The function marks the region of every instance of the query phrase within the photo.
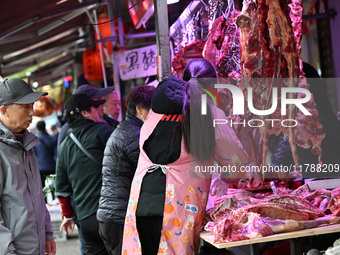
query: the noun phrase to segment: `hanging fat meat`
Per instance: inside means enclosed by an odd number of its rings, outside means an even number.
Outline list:
[[[312,151],[314,155],[319,155],[319,160],[321,163],[321,143],[326,134],[323,131],[322,125],[319,120],[318,113],[316,109],[316,105],[313,96],[311,100],[304,105],[312,115],[310,116],[306,116],[300,111],[298,111],[296,119],[299,124],[295,131],[295,135],[296,143],[303,148],[310,148],[312,145]],[[303,9],[302,0],[292,0],[289,6],[291,10],[289,14],[292,21],[292,25],[297,44],[298,53],[299,59],[299,87],[301,88],[310,89],[310,87],[303,71],[303,63],[301,57],[300,58],[301,48],[300,43],[302,35],[302,19]]]
[[[237,77],[235,78],[240,78],[240,64],[239,66],[240,51],[239,30],[235,22],[235,18],[239,15],[239,11],[235,10],[235,11],[229,13],[229,17],[222,16],[218,18],[214,21],[210,30],[210,34],[206,42],[203,52],[203,57],[211,62],[215,67],[219,77],[230,78]]]
[[[257,3],[250,1],[244,1],[243,9],[236,21],[238,26],[241,30],[240,34],[241,52],[241,58],[240,62],[242,79],[241,84],[244,91],[251,86],[253,93],[252,99],[254,108],[260,110],[268,110],[272,104],[272,88],[277,87],[279,92],[282,87],[298,87],[309,89],[309,86],[302,70],[302,63],[300,56],[299,44],[301,36],[302,8],[302,0],[295,0],[290,5],[290,9],[287,0],[258,0]],[[294,160],[298,167],[299,163],[296,144],[306,149],[312,147],[312,152],[317,155],[321,156],[321,142],[325,135],[319,120],[318,115],[313,97],[304,106],[312,115],[305,115],[292,104],[289,105],[287,116],[281,116],[281,100],[279,96],[278,108],[270,115],[253,116],[245,116],[260,118],[264,120],[277,119],[281,121],[272,122],[264,121],[265,125],[259,128],[263,141],[263,146],[262,161],[265,163],[268,146],[268,137],[273,134],[278,135],[283,132],[289,139]],[[292,119],[297,121],[297,126],[284,127],[280,124],[283,119]],[[288,97],[290,99],[297,96],[289,92]],[[299,95],[297,97],[303,97],[306,95]]]
[[[173,75],[174,75],[181,79],[182,78],[184,69],[188,62],[192,59],[198,58],[202,58],[202,53],[204,45],[202,41],[201,40],[197,40],[185,46],[181,46],[178,53],[176,53],[173,60],[172,61]]]
[[[223,16],[221,16],[214,21],[209,31],[209,35],[204,47],[202,54],[204,58],[210,61],[215,67],[219,57],[219,53],[220,49],[217,49],[216,45],[214,42],[214,35],[217,34],[220,36],[221,32],[220,30],[222,26],[221,24],[225,22]]]
[[[241,77],[240,61],[241,53],[240,34],[241,30],[236,24],[236,18],[241,13],[237,10],[229,10],[228,14],[221,16],[214,21],[209,31],[209,35],[203,51],[203,57],[211,62],[215,66],[220,82],[225,84],[237,82]],[[262,149],[259,144],[261,139],[258,130],[247,130],[240,127],[234,127],[236,133],[242,144],[250,157],[260,164],[260,156]],[[233,119],[234,122],[240,122],[243,120],[243,116],[237,116],[232,114],[231,107],[233,101],[229,90],[220,89],[218,92],[223,103],[222,108],[226,115]],[[246,22],[250,23],[249,18]]]

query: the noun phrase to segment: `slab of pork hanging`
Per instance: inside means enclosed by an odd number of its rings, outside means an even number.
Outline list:
[[[316,155],[321,159],[321,143],[325,135],[318,116],[313,96],[308,102],[303,105],[311,115],[306,115],[293,104],[287,106],[286,115],[282,115],[280,92],[282,87],[297,87],[309,90],[309,85],[302,69],[302,61],[300,57],[300,43],[302,32],[302,0],[264,0],[252,1],[248,0],[243,2],[243,8],[240,13],[236,10],[227,10],[225,14],[215,20],[211,27],[210,34],[205,44],[203,56],[214,64],[220,77],[227,78],[228,82],[237,81],[237,86],[242,89],[246,96],[248,87],[252,87],[252,103],[255,109],[260,110],[270,109],[273,103],[273,88],[276,87],[278,92],[278,101],[276,110],[271,115],[255,115],[248,111],[244,116],[233,116],[231,95],[229,91],[220,91],[220,96],[228,102],[227,107],[224,103],[224,109],[229,116],[238,122],[247,121],[251,119],[261,119],[265,125],[257,128],[237,126],[233,126],[245,148],[258,164],[265,164],[268,147],[268,139],[270,135],[278,135],[282,133],[289,138],[292,153],[296,166],[300,166],[296,145],[306,149],[311,148],[312,153]],[[289,93],[287,98],[304,98],[305,94]],[[294,120],[297,125],[282,125],[282,121],[287,119]],[[255,137],[256,133],[260,133],[262,142]],[[273,118],[277,121],[269,121]]]

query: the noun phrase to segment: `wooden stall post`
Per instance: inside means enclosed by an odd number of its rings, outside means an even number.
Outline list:
[[[166,77],[171,75],[171,57],[170,52],[169,29],[168,13],[167,6],[167,1],[161,0],[155,0],[154,3],[155,18],[156,24],[155,23],[156,29],[156,41],[157,45],[158,61],[160,62],[158,66],[159,70],[158,69],[159,78]]]

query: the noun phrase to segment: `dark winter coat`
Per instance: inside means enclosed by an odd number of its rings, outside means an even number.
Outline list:
[[[130,193],[131,183],[136,169],[140,151],[139,146],[139,142],[140,130],[143,123],[141,120],[134,116],[128,116],[118,126],[112,134],[108,141],[104,152],[103,167],[102,171],[103,179],[101,193],[101,197],[99,203],[99,208],[97,212],[97,220],[103,222],[112,222],[124,224],[125,217]]]
[[[96,213],[98,208],[98,202],[100,197],[100,193],[102,181],[101,166],[99,166],[87,156],[84,153],[74,142],[68,135],[58,148],[58,154],[56,168],[56,197],[66,197],[73,196],[76,206],[78,220],[82,220]],[[109,138],[113,131],[113,130],[107,123],[95,122],[89,119],[80,119],[72,127],[72,132],[83,146],[98,162],[102,162],[104,149]]]
[[[47,172],[55,171],[56,160],[55,162],[56,154],[57,140],[51,136],[45,131],[39,131],[38,135],[37,136],[40,143],[40,144],[34,147],[34,148],[36,155],[38,161],[39,169],[42,173]]]

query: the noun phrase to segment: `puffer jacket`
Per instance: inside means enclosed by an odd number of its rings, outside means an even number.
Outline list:
[[[104,154],[102,173],[103,174],[102,183],[101,196],[97,213],[97,220],[103,222],[113,222],[121,224],[124,224],[125,216],[130,193],[131,183],[136,169],[140,151],[139,146],[139,142],[140,130],[143,123],[141,120],[134,116],[128,116],[118,126],[112,134],[107,143]]]
[[[46,207],[42,189],[38,166],[33,147],[39,143],[37,137],[26,130],[22,142],[17,141],[13,133],[0,121],[0,204],[1,208],[0,215],[0,254],[40,255],[44,255],[46,240],[53,240],[53,231],[51,225],[49,212]]]

